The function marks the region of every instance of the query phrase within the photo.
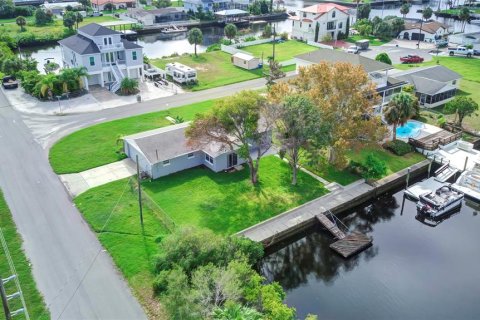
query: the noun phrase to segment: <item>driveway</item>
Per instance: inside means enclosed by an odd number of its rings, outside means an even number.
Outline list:
[[[423,57],[426,62],[432,60],[432,56],[429,52],[432,50],[428,49],[421,49],[401,47],[397,47],[393,44],[390,43],[385,45],[379,46],[370,46],[369,49],[360,53],[363,56],[373,59],[380,53],[384,52],[388,54],[393,64],[397,64],[401,63],[400,58],[407,55],[417,55]]]
[[[60,175],[61,180],[71,195],[74,197],[92,188],[105,184],[132,176],[136,174],[135,163],[130,159],[126,159],[109,164],[88,170],[78,173]]]

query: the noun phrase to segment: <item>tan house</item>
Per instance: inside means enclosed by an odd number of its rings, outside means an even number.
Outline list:
[[[408,40],[417,40],[429,42],[433,42],[438,39],[445,38],[450,32],[449,27],[442,23],[435,21],[431,21],[427,22],[423,22],[405,23],[405,29],[399,33],[398,38]]]
[[[239,52],[234,54],[231,58],[232,62],[235,66],[249,70],[255,69],[259,68],[260,63],[260,59],[248,54]]]

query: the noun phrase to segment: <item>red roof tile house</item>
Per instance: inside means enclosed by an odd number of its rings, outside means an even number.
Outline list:
[[[297,16],[289,17],[292,22],[292,38],[307,41],[321,42],[327,35],[330,35],[332,39],[337,39],[339,32],[346,33],[350,16],[348,12],[349,8],[333,3],[321,3],[298,10]]]

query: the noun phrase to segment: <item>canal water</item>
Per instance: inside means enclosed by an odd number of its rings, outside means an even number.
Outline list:
[[[261,263],[260,270],[271,281],[278,281],[287,293],[286,303],[297,309],[298,318],[302,319],[309,313],[316,314],[322,319],[480,319],[480,218],[478,206],[471,203],[463,203],[461,210],[440,223],[435,227],[428,226],[417,220],[415,203],[407,199],[403,204],[403,190],[394,194],[382,196],[377,200],[342,216],[342,221],[352,230],[357,230],[373,237],[373,246],[353,258],[343,259],[328,247],[334,241],[328,233],[320,228],[313,228],[300,237],[273,248],[274,252],[267,255]]]
[[[158,33],[158,34],[139,36],[137,42],[144,47],[145,54],[150,58],[158,58],[171,55],[175,53],[181,54],[186,53],[193,53],[194,49],[192,45],[189,44],[185,34],[175,36]],[[43,61],[52,60],[61,64],[61,53],[59,45],[52,45],[38,47],[21,49],[22,53],[31,56],[39,61],[39,69],[43,69]],[[197,47],[198,52],[204,52],[208,46],[217,42],[223,37],[223,29],[216,27],[210,27],[202,30],[204,37],[203,43]],[[390,15],[400,16],[399,6],[386,5],[382,8],[376,8],[371,11],[370,17],[378,16],[383,17]],[[296,11],[296,9],[317,3],[313,1],[285,0],[285,8],[289,11]],[[291,21],[287,20],[274,23],[278,33],[291,31]],[[245,32],[250,35],[260,35],[266,24],[257,24],[252,26]],[[460,31],[461,27],[461,23],[452,19],[442,18],[438,18],[438,21],[443,22],[453,27],[456,32]],[[424,5],[413,5],[407,18],[420,18],[422,13],[417,13],[417,10],[422,9]],[[480,26],[467,24],[465,30],[467,32],[471,32],[480,31]],[[435,9],[438,7],[438,1],[432,0],[429,5]],[[444,4],[446,0],[442,0],[442,8],[445,8]]]

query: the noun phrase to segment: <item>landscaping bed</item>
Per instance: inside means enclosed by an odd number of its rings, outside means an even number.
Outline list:
[[[144,114],[99,124],[77,131],[63,138],[52,147],[49,155],[50,163],[54,171],[58,174],[72,173],[79,172],[96,167],[124,159],[125,157],[122,151],[123,145],[120,140],[124,136],[173,124],[164,118],[167,116],[178,117],[182,118],[186,121],[194,119],[195,114],[204,112],[213,106],[214,100],[208,100],[202,102],[157,112]],[[75,158],[75,162],[70,160]]]
[[[16,227],[2,193],[0,191],[0,225],[8,247],[11,256],[17,272],[29,314],[32,319],[45,320],[50,319],[50,314],[46,307],[42,297],[37,288],[32,275],[30,263],[27,258],[22,248],[22,238],[17,232]],[[0,260],[0,274],[4,279],[11,275],[11,272],[4,253],[3,249],[0,244],[1,259]],[[9,301],[10,311],[17,310],[22,307],[20,300],[17,298]],[[4,286],[8,295],[16,292],[15,286],[13,280]],[[4,319],[2,311],[2,319]]]

